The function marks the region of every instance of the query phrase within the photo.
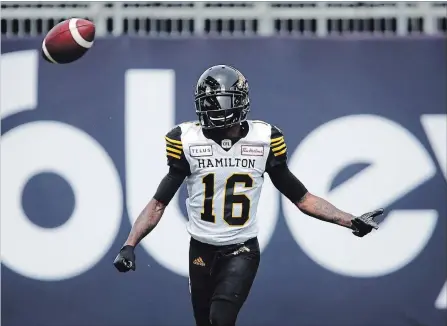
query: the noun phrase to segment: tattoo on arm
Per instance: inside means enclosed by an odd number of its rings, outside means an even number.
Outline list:
[[[315,196],[308,192],[295,204],[302,212],[308,215],[324,221],[340,225],[348,228],[352,228],[351,220],[355,217],[353,215],[342,211],[337,208],[331,204],[327,201],[319,197]]]
[[[152,198],[143,210],[138,217],[133,226],[127,240],[124,245],[136,246],[143,238],[153,230],[160,220],[164,212],[166,205]]]

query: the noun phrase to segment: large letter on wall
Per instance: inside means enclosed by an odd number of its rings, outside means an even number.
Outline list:
[[[290,163],[291,169],[300,176],[311,192],[323,197],[342,209],[358,215],[380,207],[386,207],[416,188],[434,176],[436,170],[430,156],[418,139],[400,125],[384,118],[371,115],[359,115],[341,118],[322,125],[307,136],[299,146]],[[436,225],[438,215],[435,210],[398,210],[387,212],[386,220],[381,224],[380,229],[362,238],[358,238],[350,234],[350,230],[316,220],[301,213],[285,198],[284,203],[286,220],[295,239],[309,257],[328,270],[344,275],[360,277],[376,277],[396,271],[412,261],[425,246],[431,236]],[[344,168],[355,163],[370,163],[368,167],[330,192],[330,186],[335,177]],[[405,224],[405,232],[401,229]]]
[[[2,134],[1,159],[1,244],[2,263],[12,270],[26,277],[43,280],[60,280],[76,276],[90,269],[107,253],[114,241],[120,225],[122,214],[122,195],[120,181],[113,162],[102,146],[85,132],[68,124],[52,121],[36,121],[20,125]],[[65,179],[70,185],[75,196],[75,206],[72,214],[67,222],[60,226],[52,229],[43,228],[31,222],[26,215],[22,206],[22,191],[28,180],[35,175],[44,172],[53,172]],[[37,50],[9,53],[1,56],[1,90],[2,118],[27,110],[35,109],[37,105]],[[18,237],[27,241],[17,241]],[[78,159],[83,156],[89,160]]]

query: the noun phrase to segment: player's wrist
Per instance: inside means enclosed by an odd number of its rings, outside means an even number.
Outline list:
[[[354,224],[352,222],[356,217],[350,214],[346,214],[346,216],[345,218],[340,220],[339,223],[339,225],[343,226],[352,230],[356,230],[356,228]]]
[[[126,243],[122,246],[121,251],[134,251],[135,247],[135,245],[128,243]]]

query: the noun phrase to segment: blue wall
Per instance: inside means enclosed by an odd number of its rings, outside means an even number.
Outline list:
[[[51,65],[39,57],[40,40],[2,41],[2,175],[2,235],[2,322],[4,326],[47,325],[108,325],[193,325],[183,254],[187,243],[176,236],[179,231],[169,226],[181,213],[165,216],[167,227],[153,232],[158,257],[142,246],[137,249],[137,272],[122,275],[113,268],[112,262],[131,227],[129,216],[134,217],[150,197],[165,171],[162,135],[175,123],[195,119],[192,97],[196,79],[208,66],[225,63],[235,66],[245,74],[251,86],[252,118],[265,120],[279,126],[285,133],[290,155],[290,165],[310,190],[333,201],[342,208],[357,214],[384,205],[388,213],[380,230],[367,239],[355,239],[345,230],[306,218],[296,211],[276,192],[270,199],[274,210],[264,242],[261,266],[250,297],[240,316],[239,325],[445,325],[446,313],[440,293],[446,281],[446,197],[445,143],[447,71],[445,39],[349,40],[289,40],[285,39],[217,40],[155,40],[120,38],[99,40],[84,58],[70,65]],[[185,214],[184,202],[185,192],[183,188],[177,200],[171,204]],[[72,213],[81,223],[70,226]],[[332,160],[341,166],[331,172]],[[172,256],[178,252],[182,259]]]

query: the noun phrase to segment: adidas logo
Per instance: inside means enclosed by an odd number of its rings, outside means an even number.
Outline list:
[[[205,264],[202,258],[200,257],[196,258],[194,261],[193,259],[193,264],[201,266],[205,266]]]

